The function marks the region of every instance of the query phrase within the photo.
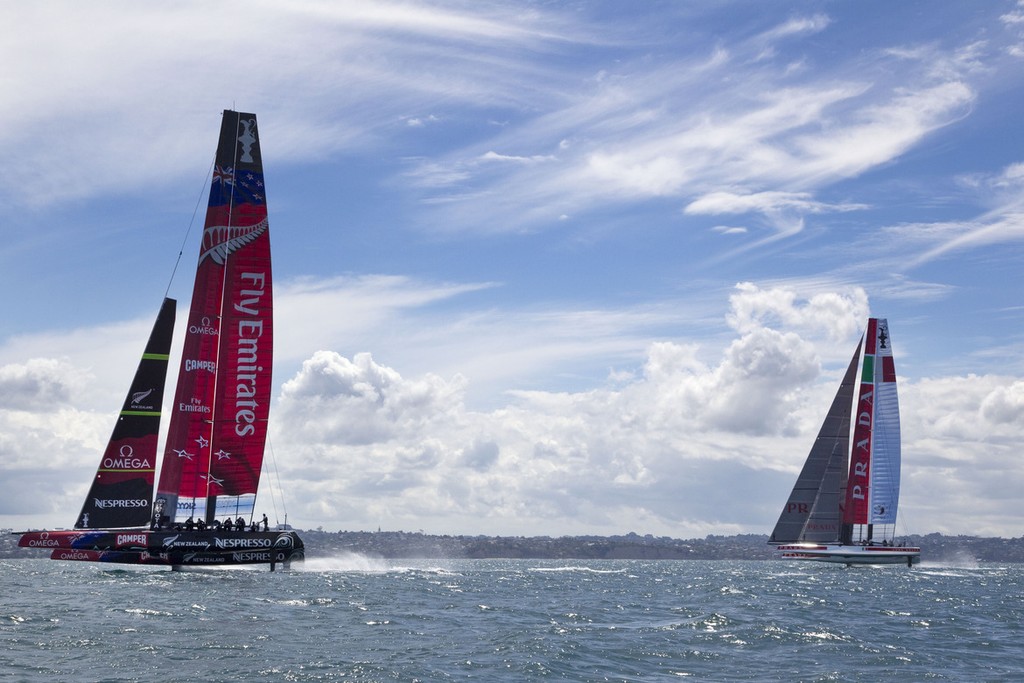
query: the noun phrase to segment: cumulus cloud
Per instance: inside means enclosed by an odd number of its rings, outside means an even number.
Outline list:
[[[72,400],[75,392],[85,384],[86,374],[66,361],[44,358],[34,358],[22,364],[11,364],[0,367],[0,408],[34,411],[41,410],[50,410],[55,407],[69,404]]]
[[[739,287],[732,303],[737,335],[711,366],[700,359],[700,347],[663,340],[649,347],[641,372],[608,387],[577,392],[514,391],[512,402],[489,412],[471,411],[462,400],[467,381],[458,377],[448,381],[431,375],[409,378],[361,353],[350,360],[327,350],[316,354],[284,386],[277,410],[276,441],[288,443],[295,456],[284,472],[295,488],[314,492],[301,513],[347,526],[422,525],[416,518],[448,521],[465,529],[499,533],[542,525],[546,533],[573,533],[595,528],[619,529],[635,523],[665,534],[740,528],[779,503],[773,498],[742,501],[703,520],[695,498],[718,486],[748,486],[755,478],[784,481],[801,456],[778,459],[772,453],[782,443],[806,441],[823,409],[817,402],[834,391],[834,369],[823,384],[815,341],[842,333],[841,317],[859,314],[863,292],[804,298],[790,292],[763,291],[750,284]],[[776,316],[755,313],[770,308]],[[855,336],[843,354],[852,353]]]
[[[320,351],[304,363],[298,374],[283,385],[279,409],[287,421],[296,425],[300,436],[324,442],[351,444],[386,442],[428,429],[430,423],[459,408],[464,381],[459,377],[448,382],[430,374],[414,381],[405,380],[394,370],[375,363],[369,353],[357,354],[351,361],[333,352]]]
[[[827,338],[834,341],[848,339],[861,329],[869,312],[867,294],[862,288],[854,288],[847,292],[819,292],[803,298],[793,289],[780,287],[763,289],[751,283],[739,283],[730,298],[730,311],[726,318],[731,327],[742,333],[748,333],[768,325],[778,325],[793,328],[807,332],[824,332]]]
[[[740,283],[735,289],[721,327],[731,331],[728,338],[700,343],[665,338],[650,344],[636,369],[613,373],[612,382],[582,391],[511,391],[503,404],[483,410],[469,408],[465,399],[471,381],[458,373],[446,378],[428,372],[409,376],[363,352],[347,357],[329,349],[311,354],[283,384],[272,411],[272,441],[293,524],[354,529],[399,528],[451,533],[545,534],[642,532],[678,536],[767,531],[793,483],[860,333],[867,310],[866,294],[858,289],[817,291]],[[1019,379],[974,375],[901,382],[904,411],[904,507],[921,515],[911,530],[1004,533],[1012,526],[1007,504],[985,503],[1023,484],[1014,464],[1024,416],[1024,389]],[[7,384],[41,400],[34,412],[8,403],[0,407],[0,450],[5,472],[3,487],[11,503],[0,514],[53,514],[56,499],[63,512],[78,505],[111,425],[111,416],[77,406],[82,395],[71,390],[66,406],[43,409],[49,399],[65,393],[60,383],[41,381],[53,375],[75,376],[75,369],[41,361],[0,372]],[[956,508],[973,505],[980,528],[964,529]],[[33,500],[18,493],[28,485],[48,492]]]

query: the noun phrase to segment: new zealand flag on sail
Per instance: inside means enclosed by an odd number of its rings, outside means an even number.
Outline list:
[[[266,200],[265,196],[263,174],[253,170],[240,170],[236,173],[235,168],[217,165],[214,170],[209,201],[209,207],[225,206],[231,204],[237,205],[241,204],[264,205]]]

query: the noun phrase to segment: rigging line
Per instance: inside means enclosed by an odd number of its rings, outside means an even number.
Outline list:
[[[275,521],[275,528],[279,523],[280,518],[277,509],[277,502],[273,484],[270,479],[268,464],[265,457],[262,464],[262,471],[266,473],[267,477],[261,477],[261,480],[269,492],[272,509]]]
[[[192,216],[188,224],[185,235],[183,239],[165,292],[165,299],[168,295],[178,268],[182,260],[184,249],[195,223],[199,208],[202,204],[203,198],[212,177],[212,173],[216,163],[216,152],[211,161],[210,167],[202,185]]]
[[[270,454],[270,459],[273,466],[273,473],[277,482],[277,489],[281,497],[281,503],[285,521],[287,521],[287,514],[286,503],[284,497],[284,490],[281,484],[279,471],[270,436],[268,433],[267,440],[268,447]],[[274,496],[274,487],[271,485],[271,494],[274,501],[275,514],[275,518],[277,517],[276,504],[276,499]]]

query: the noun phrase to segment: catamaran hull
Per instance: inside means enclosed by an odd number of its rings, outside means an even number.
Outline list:
[[[304,560],[304,545],[298,535],[291,531],[241,531],[237,532],[215,531],[155,531],[128,529],[124,530],[81,530],[37,531],[22,533],[18,546],[51,550],[51,559],[62,560],[176,566],[224,566],[254,564],[268,564],[272,568]]]
[[[805,560],[836,563],[851,565],[888,565],[892,564],[909,566],[920,563],[920,547],[912,547],[876,545],[835,545],[813,544],[793,544],[776,546],[782,559]]]

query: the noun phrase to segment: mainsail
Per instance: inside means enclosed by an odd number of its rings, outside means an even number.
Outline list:
[[[830,543],[851,544],[856,530],[858,542],[872,541],[874,524],[895,525],[899,495],[900,457],[899,403],[896,393],[896,372],[887,320],[873,317],[868,319],[866,332],[853,357],[804,466],[772,532],[771,543]],[[854,402],[858,364],[861,368],[859,390]],[[854,423],[852,447],[850,440],[850,421]],[[887,528],[889,539],[895,529]]]
[[[157,454],[157,443],[168,361],[175,318],[175,300],[165,298],[97,471],[88,495],[75,524],[76,529],[100,529],[144,526],[149,524],[152,512],[150,508]]]
[[[920,547],[897,547],[894,537],[900,483],[900,423],[895,370],[887,320],[870,318],[864,337],[855,352],[816,440],[785,505],[769,541],[783,551],[783,557],[855,564],[919,563]],[[859,390],[854,402],[859,360],[861,368]],[[851,421],[854,425],[851,445]]]
[[[900,478],[900,424],[894,363],[886,320],[870,319],[866,335],[862,377],[856,413],[855,427],[844,513],[844,522],[855,525],[895,524]]]
[[[268,223],[258,131],[254,114],[225,111],[223,118],[179,376],[156,500],[172,521],[195,517],[212,524],[217,516],[251,516],[262,465],[270,403],[272,360],[272,287]]]

